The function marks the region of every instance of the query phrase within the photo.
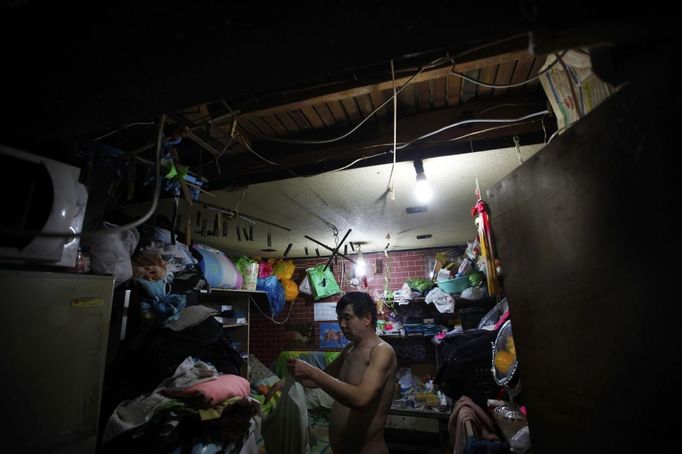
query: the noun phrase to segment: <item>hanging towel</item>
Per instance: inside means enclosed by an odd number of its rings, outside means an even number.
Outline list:
[[[458,399],[449,418],[448,428],[451,444],[454,450],[454,454],[463,454],[467,438],[465,427],[465,422],[469,421],[474,431],[475,437],[480,440],[496,441],[500,439],[495,432],[494,423],[484,410],[477,405],[467,396],[463,396]]]

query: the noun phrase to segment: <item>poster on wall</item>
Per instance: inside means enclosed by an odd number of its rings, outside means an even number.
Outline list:
[[[343,335],[338,323],[335,322],[331,323],[320,323],[320,349],[328,348],[331,349],[338,348],[342,348],[350,342]]]
[[[336,302],[324,302],[320,303],[314,303],[314,321],[334,321],[338,319],[336,312]]]

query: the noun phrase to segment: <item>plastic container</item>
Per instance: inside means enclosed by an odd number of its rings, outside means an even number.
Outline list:
[[[256,290],[258,277],[259,268],[259,264],[255,261],[245,267],[244,272],[244,277],[242,285],[242,289],[251,291]]]
[[[494,419],[506,438],[508,443],[511,439],[519,430],[528,425],[526,417],[521,414],[517,405],[512,403],[495,408],[492,413]]]
[[[470,286],[469,281],[467,276],[463,276],[457,278],[441,281],[436,282],[436,285],[442,290],[447,293],[453,294],[456,293],[460,293],[464,290]]]

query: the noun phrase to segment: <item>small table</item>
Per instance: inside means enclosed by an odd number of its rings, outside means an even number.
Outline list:
[[[423,432],[439,433],[440,448],[444,451],[449,448],[450,443],[449,438],[448,425],[451,409],[447,411],[440,411],[435,409],[423,408],[414,408],[392,407],[388,413],[389,417],[387,421],[386,428],[398,429]]]

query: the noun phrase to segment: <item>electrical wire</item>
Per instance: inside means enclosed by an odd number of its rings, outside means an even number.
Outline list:
[[[549,110],[544,110],[542,111],[536,112],[525,116],[514,119],[474,119],[457,122],[446,126],[421,136],[403,144],[397,149],[403,149],[419,141],[454,127],[472,123],[513,123],[522,121],[539,116],[547,114]]]
[[[397,98],[395,78],[395,72],[393,62],[391,59],[391,69],[393,92],[393,102],[394,100],[393,109],[393,151],[392,149],[393,157],[393,163],[390,171],[388,189],[390,193],[392,200],[395,200],[394,173],[396,161],[397,154],[396,150],[397,134]],[[389,212],[390,215],[390,209]]]
[[[239,136],[243,138],[242,143],[246,149],[257,157],[265,162],[270,164],[281,168],[285,170],[291,174],[296,177],[303,177],[303,175],[300,175],[278,163],[267,159],[259,154],[249,146],[248,141],[241,135]]]
[[[67,239],[90,237],[105,235],[107,236],[132,229],[146,222],[156,211],[160,195],[161,184],[160,171],[160,156],[162,145],[163,129],[167,115],[163,114],[160,120],[157,134],[155,167],[155,184],[153,198],[151,207],[142,217],[137,220],[125,225],[89,232],[72,232],[68,233],[54,232],[44,232],[37,230],[27,230],[17,231],[0,227],[0,233],[23,237],[69,238]]]
[[[391,101],[419,75],[426,69],[453,61],[448,57],[441,57],[422,67],[395,92],[395,94],[385,101],[370,113],[361,121],[347,132],[340,136],[328,139],[312,140],[306,140],[286,139],[269,136],[260,136],[261,139],[280,143],[299,144],[323,144],[332,143],[343,139],[351,135],[372,117],[382,108]]]
[[[553,140],[555,136],[560,135],[566,130],[566,127],[556,130],[551,136],[550,136],[547,142],[548,145],[552,140]]]
[[[126,129],[133,126],[142,125],[152,125],[155,123],[153,122],[136,122],[124,126],[113,131],[111,131],[100,136],[92,140],[95,142],[114,134],[124,129]]]
[[[320,174],[310,175],[305,177],[307,177],[314,176],[326,173],[333,172],[341,171],[346,169],[352,166],[358,162],[368,159],[372,159],[372,158],[384,155],[391,152],[382,152],[373,155],[359,158],[355,160],[349,164],[339,168],[319,173]]]
[[[534,76],[524,81],[512,84],[493,84],[484,82],[470,77],[462,73],[460,73],[454,70],[455,66],[454,62],[450,73],[472,83],[489,88],[512,88],[522,86],[532,82],[536,80],[551,69],[555,65],[557,64],[559,59],[558,59],[553,62],[547,67],[543,70],[539,72]],[[569,51],[564,51],[561,56],[565,55]]]
[[[409,142],[402,143],[397,149],[402,149],[418,141],[447,129],[464,124],[480,122],[509,123],[504,125],[488,128],[470,133],[447,140],[447,142],[455,141],[487,132],[510,127],[516,124],[522,123],[526,120],[549,112],[545,110],[527,116],[515,119],[480,119],[468,120],[452,124],[438,130],[417,138]],[[344,170],[352,166],[361,161],[393,153],[392,150],[389,150],[356,159],[350,163],[339,168],[308,175],[296,175],[294,176],[306,178],[312,177],[332,172],[336,172]],[[373,148],[391,146],[385,143],[370,146],[366,149]],[[273,165],[282,167],[280,164],[264,159],[267,162]],[[260,156],[254,152],[258,156]]]
[[[469,138],[473,136],[496,130],[508,128],[514,126],[516,126],[527,123],[525,122],[520,122],[518,123],[508,124],[487,128],[469,133],[447,140],[447,142],[451,142],[460,140],[465,138]],[[472,148],[471,152],[474,152],[472,144]]]
[[[274,323],[274,324],[281,325],[287,322],[291,314],[295,301],[290,302],[290,307],[287,316],[284,320],[280,321],[276,321],[273,317],[271,317],[264,313],[262,309],[260,309],[260,308],[254,299],[250,296],[249,297],[250,301],[252,301],[260,313],[266,318]]]

